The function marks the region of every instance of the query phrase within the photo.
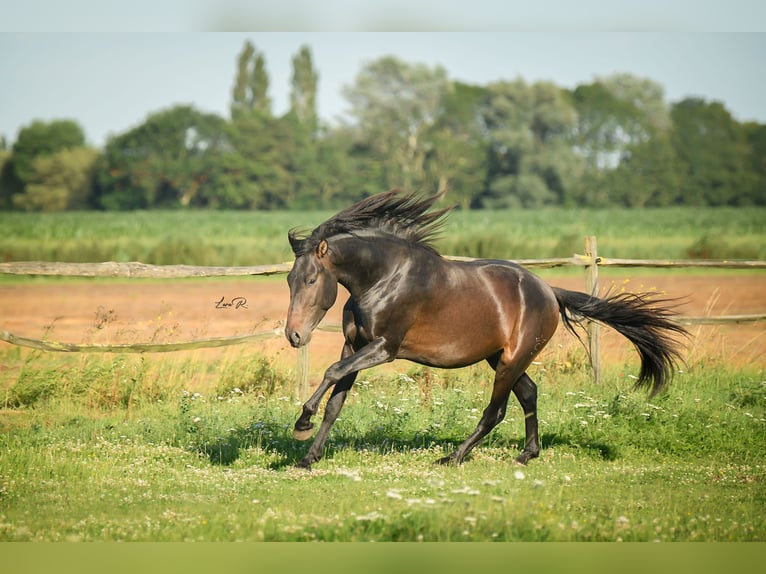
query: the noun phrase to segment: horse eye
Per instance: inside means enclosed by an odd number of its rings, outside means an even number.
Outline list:
[[[313,285],[317,282],[317,278],[310,278],[312,279],[308,279],[307,284],[309,285]]]

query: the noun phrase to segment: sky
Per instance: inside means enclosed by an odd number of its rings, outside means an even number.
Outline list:
[[[134,2],[27,0],[23,2],[0,1],[0,13],[12,15],[0,24],[0,134],[12,144],[21,128],[35,120],[74,119],[83,127],[89,144],[102,147],[108,138],[143,123],[148,114],[179,104],[190,104],[202,111],[228,116],[237,57],[245,41],[250,39],[266,60],[274,113],[283,114],[288,107],[292,57],[306,44],[311,50],[319,77],[317,109],[323,121],[337,123],[348,108],[341,89],[351,84],[365,63],[390,54],[407,62],[443,66],[451,79],[482,85],[520,77],[529,82],[547,80],[567,89],[621,71],[653,80],[662,86],[669,104],[691,96],[722,102],[737,120],[766,123],[766,3],[729,0],[725,11],[709,0],[679,0],[668,4],[647,0],[628,11],[598,10],[603,1],[538,2],[520,18],[513,1],[472,0],[473,11],[462,13],[447,2],[389,0],[385,3],[333,0],[320,3],[284,0],[258,12],[261,1],[220,0],[214,5],[205,0]],[[442,15],[437,22],[427,16],[435,13]],[[557,3],[560,10],[544,11]]]

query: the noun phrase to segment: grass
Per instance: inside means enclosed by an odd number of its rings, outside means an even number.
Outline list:
[[[739,370],[699,357],[665,394],[652,399],[630,390],[635,366],[608,365],[601,386],[592,385],[582,354],[561,356],[554,350],[531,373],[540,386],[540,427],[544,450],[527,468],[512,462],[523,440],[523,417],[517,404],[462,467],[436,467],[431,462],[449,452],[472,431],[490,394],[488,370],[478,367],[453,372],[426,370],[402,364],[398,375],[385,370],[362,373],[328,442],[325,458],[309,473],[291,469],[309,445],[293,441],[291,428],[299,411],[291,374],[240,348],[169,356],[57,355],[4,347],[0,352],[0,541],[618,541],[766,541],[766,374],[757,366]],[[250,265],[291,259],[284,231],[295,225],[316,225],[330,213],[187,212],[25,214],[0,212],[0,252],[4,260],[140,261],[157,264]],[[517,258],[565,256],[582,251],[582,236],[596,234],[603,256],[637,258],[765,258],[766,209],[676,209],[662,210],[550,210],[454,213],[438,246],[445,254]]]
[[[435,466],[431,463],[463,440],[475,425],[490,393],[487,369],[476,367],[458,371],[425,370],[402,363],[400,374],[373,371],[357,383],[329,441],[325,458],[309,473],[291,469],[309,445],[293,441],[291,430],[301,402],[292,396],[290,373],[280,373],[264,360],[230,348],[213,359],[50,356],[11,350],[2,356],[6,405],[0,412],[0,540],[61,541],[295,541],[314,540],[337,541],[753,541],[766,539],[766,379],[761,371],[732,372],[721,365],[700,364],[679,376],[668,392],[651,400],[631,389],[630,369],[609,369],[601,386],[591,384],[583,363],[564,366],[554,356],[534,368],[539,387],[543,455],[525,468],[512,462],[523,440],[523,416],[517,405],[461,468]],[[44,392],[24,392],[47,381]]]
[[[621,258],[670,259],[693,258],[766,259],[766,208],[675,208],[658,210],[584,209],[548,209],[535,210],[454,212],[436,246],[445,254],[477,257],[524,258],[566,257],[583,251],[583,236],[598,236],[600,250],[605,256]],[[0,255],[4,261],[34,260],[99,262],[104,261],[139,261],[153,264],[252,265],[274,263],[293,259],[286,238],[286,230],[295,226],[313,227],[330,216],[331,212],[252,212],[152,211],[126,214],[103,212],[61,213],[0,213]]]

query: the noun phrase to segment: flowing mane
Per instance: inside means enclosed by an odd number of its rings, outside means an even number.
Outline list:
[[[455,206],[433,211],[427,211],[443,196],[443,192],[430,197],[423,198],[415,194],[405,194],[400,190],[392,190],[366,198],[340,212],[318,226],[308,235],[297,229],[291,229],[288,233],[289,241],[296,256],[300,256],[316,248],[321,241],[339,234],[356,232],[366,230],[374,230],[389,234],[411,242],[430,247],[430,242],[439,234],[445,217]]]

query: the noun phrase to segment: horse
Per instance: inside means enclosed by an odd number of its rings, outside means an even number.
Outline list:
[[[328,389],[333,388],[319,429],[306,455],[294,466],[308,470],[322,458],[325,442],[359,371],[401,358],[430,367],[453,369],[486,360],[495,373],[491,397],[474,432],[451,453],[435,462],[459,465],[482,438],[504,419],[511,391],[517,398],[525,415],[525,442],[515,461],[524,465],[539,455],[537,387],[526,370],[555,333],[560,319],[568,330],[580,339],[576,327],[585,320],[594,320],[617,330],[636,347],[642,365],[635,385],[648,388],[653,396],[665,387],[681,358],[677,336],[688,334],[673,318],[676,308],[669,299],[652,300],[647,294],[621,293],[599,297],[551,286],[533,273],[507,260],[454,261],[443,258],[432,245],[452,207],[431,210],[443,193],[428,197],[392,190],[363,199],[308,232],[292,228],[287,234],[295,259],[287,278],[290,297],[284,336],[295,349],[308,344],[315,328],[336,301],[339,283],[351,294],[343,309],[343,345],[340,360],[328,367],[318,388],[305,403],[292,431],[295,440],[310,440],[314,427],[311,421]]]

